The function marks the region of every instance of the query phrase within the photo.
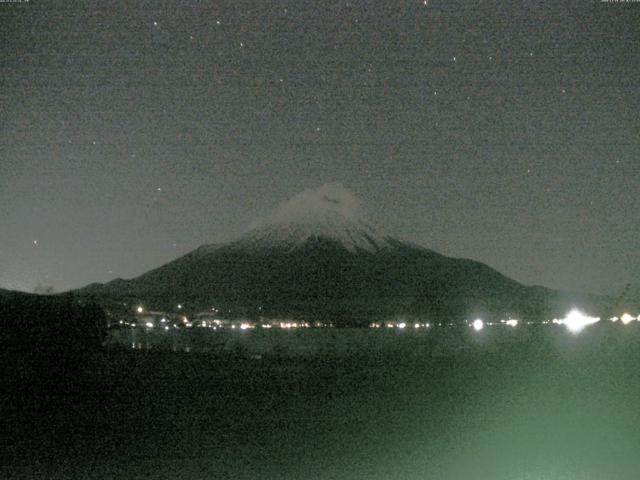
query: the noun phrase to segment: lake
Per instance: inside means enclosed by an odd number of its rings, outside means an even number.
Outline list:
[[[602,323],[575,335],[558,326],[487,327],[478,333],[468,328],[444,328],[420,331],[318,329],[279,331],[162,333],[122,330],[113,333],[104,351],[95,358],[87,372],[86,390],[66,395],[51,395],[26,414],[15,407],[26,399],[3,393],[5,459],[0,470],[1,478],[256,479],[572,479],[635,479],[639,470],[640,414],[635,404],[640,396],[640,383],[635,380],[640,359],[640,325],[615,325]]]

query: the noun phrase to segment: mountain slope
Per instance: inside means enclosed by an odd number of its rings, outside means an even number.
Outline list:
[[[545,318],[563,314],[574,305],[596,308],[597,299],[560,293],[539,287],[525,287],[483,264],[469,260],[449,258],[427,249],[394,239],[366,220],[359,203],[352,194],[339,185],[328,185],[314,191],[305,192],[284,203],[272,214],[235,242],[221,245],[204,246],[176,260],[132,280],[116,280],[105,285],[92,285],[82,291],[105,299],[142,301],[157,308],[172,308],[180,302],[195,311],[217,307],[238,315],[275,316],[294,315],[312,319],[327,319],[348,324],[365,322],[397,315],[413,315],[438,320],[464,321],[471,315],[500,318],[511,315],[529,318]]]

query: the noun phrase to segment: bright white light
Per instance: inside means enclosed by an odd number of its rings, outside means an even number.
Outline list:
[[[611,320],[609,321],[616,322],[620,319],[616,316],[615,316],[609,319]]]
[[[251,328],[252,328],[250,324],[246,323],[242,323],[240,326],[240,329],[245,330]]]
[[[629,314],[628,313],[624,313],[620,318],[623,324],[627,325],[629,323],[635,320],[636,319]]]
[[[518,324],[518,320],[514,319],[508,319],[510,320],[506,320],[505,323],[507,326],[516,327]]]
[[[144,312],[144,308],[142,306],[138,306],[136,310],[137,310],[137,313],[142,313]]]
[[[601,319],[594,317],[590,317],[584,314],[578,310],[573,310],[564,318],[556,323],[564,324],[567,328],[567,329],[573,333],[579,333],[587,326],[598,322]]]
[[[166,326],[163,328],[167,331],[170,329],[168,328],[170,327]]]
[[[398,326],[397,324],[398,328],[403,329],[406,327],[406,323],[402,322],[403,323],[399,323]]]
[[[484,322],[480,319],[477,319],[472,322],[472,326],[474,329],[474,330],[478,331],[482,330],[484,326]]]
[[[182,305],[180,304],[178,304],[177,307],[178,309],[182,309]]]
[[[421,324],[418,323],[414,324],[414,328],[418,329],[419,327],[420,329],[420,325]]]
[[[151,322],[148,322],[145,324],[147,328],[153,328],[154,326],[155,325]]]

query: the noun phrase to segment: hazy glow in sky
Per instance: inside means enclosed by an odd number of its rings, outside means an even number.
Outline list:
[[[92,1],[3,3],[0,151],[0,286],[31,289],[40,284],[62,289],[120,277],[131,278],[205,244],[232,240],[291,196],[339,181],[358,197],[375,222],[393,234],[445,254],[479,260],[521,282],[571,290],[619,293],[628,281],[640,282],[640,250],[636,239],[640,196],[634,194],[640,167],[638,160],[639,62],[634,61],[640,41],[640,9],[630,5],[596,2],[366,2],[362,1],[294,2],[284,7],[278,2],[160,2],[145,0],[106,6]],[[356,205],[344,198],[347,211]]]

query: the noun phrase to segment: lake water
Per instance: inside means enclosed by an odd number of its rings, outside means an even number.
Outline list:
[[[119,331],[112,336],[95,377],[97,387],[81,397],[51,400],[50,414],[31,421],[28,436],[14,444],[20,446],[0,469],[1,478],[262,479],[378,479],[597,480],[636,479],[640,466],[640,409],[640,382],[635,381],[640,363],[640,325],[601,325],[591,326],[577,336],[560,327],[461,329],[447,329],[419,332],[326,329],[297,331],[176,333],[173,337],[150,332]]]

